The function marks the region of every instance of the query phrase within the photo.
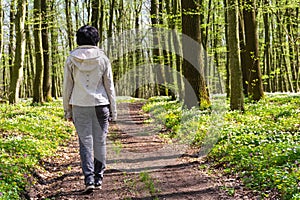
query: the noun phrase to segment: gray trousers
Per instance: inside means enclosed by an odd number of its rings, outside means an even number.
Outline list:
[[[106,164],[106,139],[108,131],[109,105],[103,106],[83,107],[77,106],[73,106],[73,118],[76,130],[78,134],[80,147],[80,151],[81,165],[82,169],[85,179],[85,184],[92,182],[96,179],[102,179],[104,172]]]

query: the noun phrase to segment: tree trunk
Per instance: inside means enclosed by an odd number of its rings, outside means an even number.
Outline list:
[[[228,4],[228,0],[223,0],[225,9],[224,13],[225,25],[225,29],[226,49],[226,59],[225,63],[226,75],[226,80],[225,85],[226,83],[225,89],[226,87],[226,92],[228,99],[230,96],[230,76],[229,61],[229,57],[228,40],[228,8],[227,10]]]
[[[43,97],[46,102],[47,100],[47,102],[52,100],[51,93],[51,86],[50,67],[50,62],[49,55],[50,51],[49,44],[49,39],[48,37],[49,33],[49,29],[48,25],[49,15],[48,11],[49,11],[48,7],[49,3],[49,0],[42,0],[41,3],[42,24],[42,38],[43,58],[44,67],[43,86]]]
[[[14,65],[12,70],[12,74],[10,86],[9,101],[10,104],[17,103],[19,98],[20,86],[23,76],[23,71],[25,52],[25,47],[26,43],[25,36],[25,27],[26,7],[27,1],[22,0],[18,0],[17,9],[17,13],[15,22],[16,26],[16,44],[18,44],[18,48],[16,48],[15,53],[15,58]]]
[[[261,73],[259,61],[258,42],[257,28],[256,21],[255,4],[255,0],[245,0],[245,4],[247,5],[243,10],[244,21],[245,33],[246,44],[245,48],[246,58],[245,63],[242,64],[249,67],[249,76],[248,93],[249,97],[253,100],[258,101],[264,96],[263,90]]]
[[[41,0],[34,0],[34,17],[35,21],[34,28],[35,51],[36,63],[36,71],[34,83],[33,98],[33,103],[42,103],[43,101],[43,92],[42,88],[43,82],[43,51],[42,44],[41,25]]]
[[[296,81],[297,87],[297,91],[295,92],[299,92],[299,85],[300,73],[299,75],[300,71],[300,55],[299,42],[295,41],[294,47],[295,49],[295,57],[296,67],[298,72]],[[296,8],[296,10],[295,19],[299,19],[299,8],[300,7]],[[294,23],[294,26],[295,30],[299,30],[300,28],[300,27],[299,23]],[[298,35],[298,39],[299,41],[299,37]]]
[[[199,0],[191,1],[181,0],[182,10],[182,32],[183,36],[182,40],[183,60],[183,75],[187,81],[184,87],[185,89],[184,104],[187,108],[191,108],[194,106],[199,106],[202,110],[202,108],[206,108],[210,105],[209,94],[206,85],[204,77],[203,69],[204,63],[202,56],[201,37],[200,22],[199,7]],[[189,44],[186,37],[189,39],[193,39],[196,43],[193,45]]]
[[[4,13],[2,6],[2,0],[0,0],[0,70],[1,68],[3,69],[2,74],[2,83],[0,83],[1,86],[2,84],[3,89],[3,93],[5,93],[5,87],[6,83],[5,85],[6,73],[6,69],[5,71],[6,67],[3,64],[4,64],[3,61],[3,45],[4,47],[3,42],[3,21],[4,23],[3,19]],[[0,98],[3,94],[0,93]],[[3,67],[1,66],[3,65]]]
[[[12,0],[11,2],[10,9],[10,20],[9,37],[9,53],[8,62],[10,79],[11,79],[13,72],[12,72],[14,60],[14,49],[15,39],[14,41],[15,35],[14,36],[15,26],[15,22],[14,24],[15,18],[15,14],[16,0]]]
[[[52,61],[51,65],[52,73],[51,82],[52,80],[51,95],[52,97],[56,99],[57,99],[59,95],[58,92],[59,88],[59,84],[57,84],[58,80],[59,72],[59,60],[58,41],[58,27],[54,25],[55,23],[56,25],[56,19],[55,17],[57,13],[55,6],[55,0],[51,0],[51,4],[50,9],[52,14],[51,17],[50,21],[53,22],[53,26],[52,25],[50,29],[51,39],[51,44],[52,49],[51,53]]]
[[[245,29],[245,25],[243,13],[241,9],[239,9],[239,42],[240,54],[240,58],[242,65],[241,64],[242,70],[243,89],[244,96],[248,97],[248,93],[249,87],[248,88],[249,82],[249,74],[250,70],[249,65],[243,64],[250,60],[250,58],[247,58],[246,47]],[[241,6],[239,7],[243,7],[243,3],[245,2],[241,1],[243,2],[239,4]]]
[[[153,29],[152,28],[153,34],[153,52],[152,50],[153,56],[153,63],[157,63],[154,67],[154,72],[156,77],[155,91],[156,95],[160,95],[160,85],[164,83],[165,83],[164,76],[163,78],[163,73],[161,65],[162,63],[162,59],[160,58],[162,54],[160,48],[161,44],[159,34],[159,30],[157,27],[157,26],[159,23],[159,1],[157,0],[151,0],[151,8],[150,12],[151,16],[151,21]]]
[[[100,11],[101,1],[99,0],[92,0],[91,4],[92,6],[92,13],[91,22],[92,26],[96,28],[98,31],[99,27],[100,15]]]
[[[265,88],[267,92],[271,92],[272,91],[271,74],[271,66],[270,53],[271,55],[270,48],[270,35],[269,14],[270,13],[266,12],[263,14],[264,28],[265,47],[264,52],[264,74],[267,75]],[[269,5],[269,0],[264,0],[264,5],[267,6]]]
[[[31,31],[29,29],[29,24],[25,23],[26,42],[26,53],[25,57],[27,58],[27,69],[28,73],[27,82],[28,88],[27,90],[31,98],[33,94],[33,82],[35,75],[35,73],[34,68],[35,70],[34,55],[33,50],[34,50],[32,42],[33,40],[31,35]],[[26,19],[27,22],[29,18],[29,12],[27,12]],[[27,9],[29,10],[29,5],[27,5]]]
[[[110,8],[109,13],[109,17],[108,30],[107,34],[108,38],[108,44],[107,51],[110,56],[112,52],[111,47],[112,44],[109,41],[110,37],[111,38],[113,34],[113,24],[114,14],[115,0],[111,0]]]
[[[237,110],[244,111],[244,97],[243,93],[242,74],[240,58],[239,40],[238,15],[237,0],[228,0],[228,35],[227,42],[228,40],[229,57],[230,79],[231,86],[230,93],[230,106],[231,110]]]
[[[0,60],[2,60],[3,46],[3,21],[4,23],[3,18],[3,14],[4,14],[2,6],[2,0],[0,0]]]
[[[65,0],[65,6],[66,18],[67,28],[68,40],[69,48],[71,51],[74,47],[74,35],[72,22],[71,11],[71,1],[69,0]]]

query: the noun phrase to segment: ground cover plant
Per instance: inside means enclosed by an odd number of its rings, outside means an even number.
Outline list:
[[[166,137],[186,142],[199,147],[207,145],[206,141],[210,141],[211,148],[207,148],[208,152],[208,159],[214,162],[214,166],[220,166],[224,169],[224,173],[238,177],[242,179],[247,187],[260,192],[263,198],[300,199],[300,107],[300,95],[277,94],[275,95],[269,95],[263,100],[257,103],[246,102],[246,112],[242,113],[234,111],[229,111],[227,104],[216,104],[219,106],[203,111],[196,109],[188,110],[182,109],[182,105],[176,101],[172,101],[168,98],[164,98],[158,97],[150,99],[143,109],[151,113],[156,123],[161,124],[168,130]]]
[[[53,155],[59,144],[70,137],[72,133],[72,126],[67,125],[63,118],[62,102],[59,100],[41,105],[31,105],[31,100],[27,100],[16,105],[0,104],[0,199],[19,199],[21,195],[27,195],[23,193],[29,185],[29,180],[33,180],[31,176],[34,168],[38,166],[39,160],[47,156]]]

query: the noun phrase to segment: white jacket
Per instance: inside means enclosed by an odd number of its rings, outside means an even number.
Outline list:
[[[117,119],[116,103],[115,99],[116,99],[112,73],[111,65],[109,60],[103,51],[99,48],[95,46],[86,45],[82,45],[72,51],[65,64],[64,71],[63,94],[63,103],[65,115],[67,119],[72,117],[72,105],[81,106],[86,107],[87,106],[110,105],[110,110],[113,120]]]

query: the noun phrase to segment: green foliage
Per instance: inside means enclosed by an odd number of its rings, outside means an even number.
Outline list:
[[[201,110],[194,108],[189,110],[187,109],[183,109],[183,105],[177,101],[171,101],[171,97],[153,97],[149,99],[147,104],[142,107],[145,112],[150,112],[152,117],[155,119],[155,123],[157,123],[163,126],[168,130],[168,136],[172,139],[178,140],[182,143],[189,143],[193,144],[200,145],[208,130],[209,126],[209,117],[210,110]]]
[[[145,184],[145,188],[148,190],[151,195],[154,195],[159,191],[155,188],[154,183],[154,182],[148,172],[142,172],[139,174],[141,182],[143,182]],[[156,196],[154,199],[158,199]]]
[[[195,145],[203,147],[208,134],[214,133],[217,139],[210,144],[215,144],[208,155],[208,159],[215,162],[216,166],[220,166],[224,167],[224,172],[240,176],[248,187],[262,192],[262,196],[267,197],[270,191],[275,192],[280,199],[299,199],[300,191],[300,119],[300,95],[270,95],[256,104],[249,102],[246,103],[246,112],[242,113],[235,111],[227,111],[227,105],[218,107],[213,101],[211,110],[202,111],[195,109],[187,110],[181,109],[181,105],[168,99],[164,98],[159,102],[159,98],[150,99],[148,103],[144,106],[144,110],[150,112],[154,117],[156,122],[163,123],[165,127],[169,130],[168,137],[173,138],[179,138],[183,141]]]
[[[17,199],[20,192],[25,190],[29,183],[33,169],[37,166],[39,160],[44,157],[52,155],[60,143],[71,136],[72,130],[71,126],[68,126],[63,119],[62,101],[56,101],[38,106],[36,105],[30,105],[30,101],[26,101],[16,105],[0,104],[0,186],[0,199]]]

